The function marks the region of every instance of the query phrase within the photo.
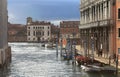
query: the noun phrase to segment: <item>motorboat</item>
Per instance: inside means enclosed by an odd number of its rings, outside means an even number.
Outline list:
[[[53,48],[53,47],[52,43],[48,43],[44,45],[46,46],[44,47],[49,48]]]
[[[100,66],[98,65],[93,64],[91,65],[81,65],[81,69],[87,72],[102,72],[100,73],[104,72],[102,73],[106,72],[110,72],[114,73],[116,71],[115,67],[114,67],[107,65]]]
[[[101,71],[104,72],[116,72],[116,68],[108,65],[104,65],[106,66],[101,67]]]
[[[40,46],[45,47],[45,43],[44,43]]]
[[[86,72],[100,72],[101,70],[102,69],[98,66],[94,65],[81,65],[81,69],[85,71]]]

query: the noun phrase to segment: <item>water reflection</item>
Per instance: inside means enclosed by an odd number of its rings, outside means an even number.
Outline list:
[[[62,58],[58,57],[57,59],[56,54],[56,50],[54,49],[49,49],[41,47],[42,46],[38,43],[10,43],[10,44],[12,47],[12,62],[8,68],[3,68],[5,69],[0,70],[0,77],[117,77],[113,74],[99,73],[87,73],[81,70],[80,67],[78,67],[72,66],[72,62],[70,61],[64,61],[60,59]]]

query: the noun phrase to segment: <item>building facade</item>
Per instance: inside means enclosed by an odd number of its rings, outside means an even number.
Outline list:
[[[120,16],[120,1],[118,0],[81,0],[80,10],[81,16],[81,20],[80,18],[81,23],[79,27],[80,31],[81,41],[81,49],[83,50],[84,54],[84,55],[88,56],[92,54],[93,53],[103,57],[108,58],[114,54],[117,56],[119,56],[120,52],[120,38],[119,40],[120,34],[120,20],[119,22]]]
[[[32,19],[33,18],[28,17],[30,18],[27,18],[27,41],[30,42],[47,42],[51,40],[51,23],[49,22],[41,21],[37,21],[33,22]]]
[[[0,0],[0,66],[6,65],[10,60],[11,58],[11,49],[8,45],[8,40],[7,42],[8,39],[7,34],[8,28],[7,30],[8,17],[7,4],[7,0]]]
[[[56,43],[57,38],[59,38],[60,29],[59,26],[53,25],[51,27],[51,41],[52,43]]]
[[[62,38],[79,38],[79,29],[80,21],[63,21],[61,22],[60,23],[60,33]]]
[[[79,29],[80,21],[64,21],[60,22],[60,37],[63,41],[64,45],[65,44],[67,43],[67,39],[72,39],[70,40],[74,39],[78,39],[80,35],[79,34]]]

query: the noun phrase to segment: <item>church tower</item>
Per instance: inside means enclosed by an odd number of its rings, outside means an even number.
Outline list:
[[[26,24],[29,25],[32,23],[32,19],[33,18],[29,17],[28,16]]]

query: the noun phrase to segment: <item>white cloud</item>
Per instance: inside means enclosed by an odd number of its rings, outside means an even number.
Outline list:
[[[62,20],[54,20],[50,22],[55,25],[60,25],[60,21]]]
[[[8,15],[8,21],[10,22],[14,22],[16,17],[15,16],[14,14],[10,13]]]
[[[80,19],[78,19],[72,18],[72,19],[60,20],[51,20],[51,23],[55,25],[58,25],[59,26],[61,21],[80,21]]]

